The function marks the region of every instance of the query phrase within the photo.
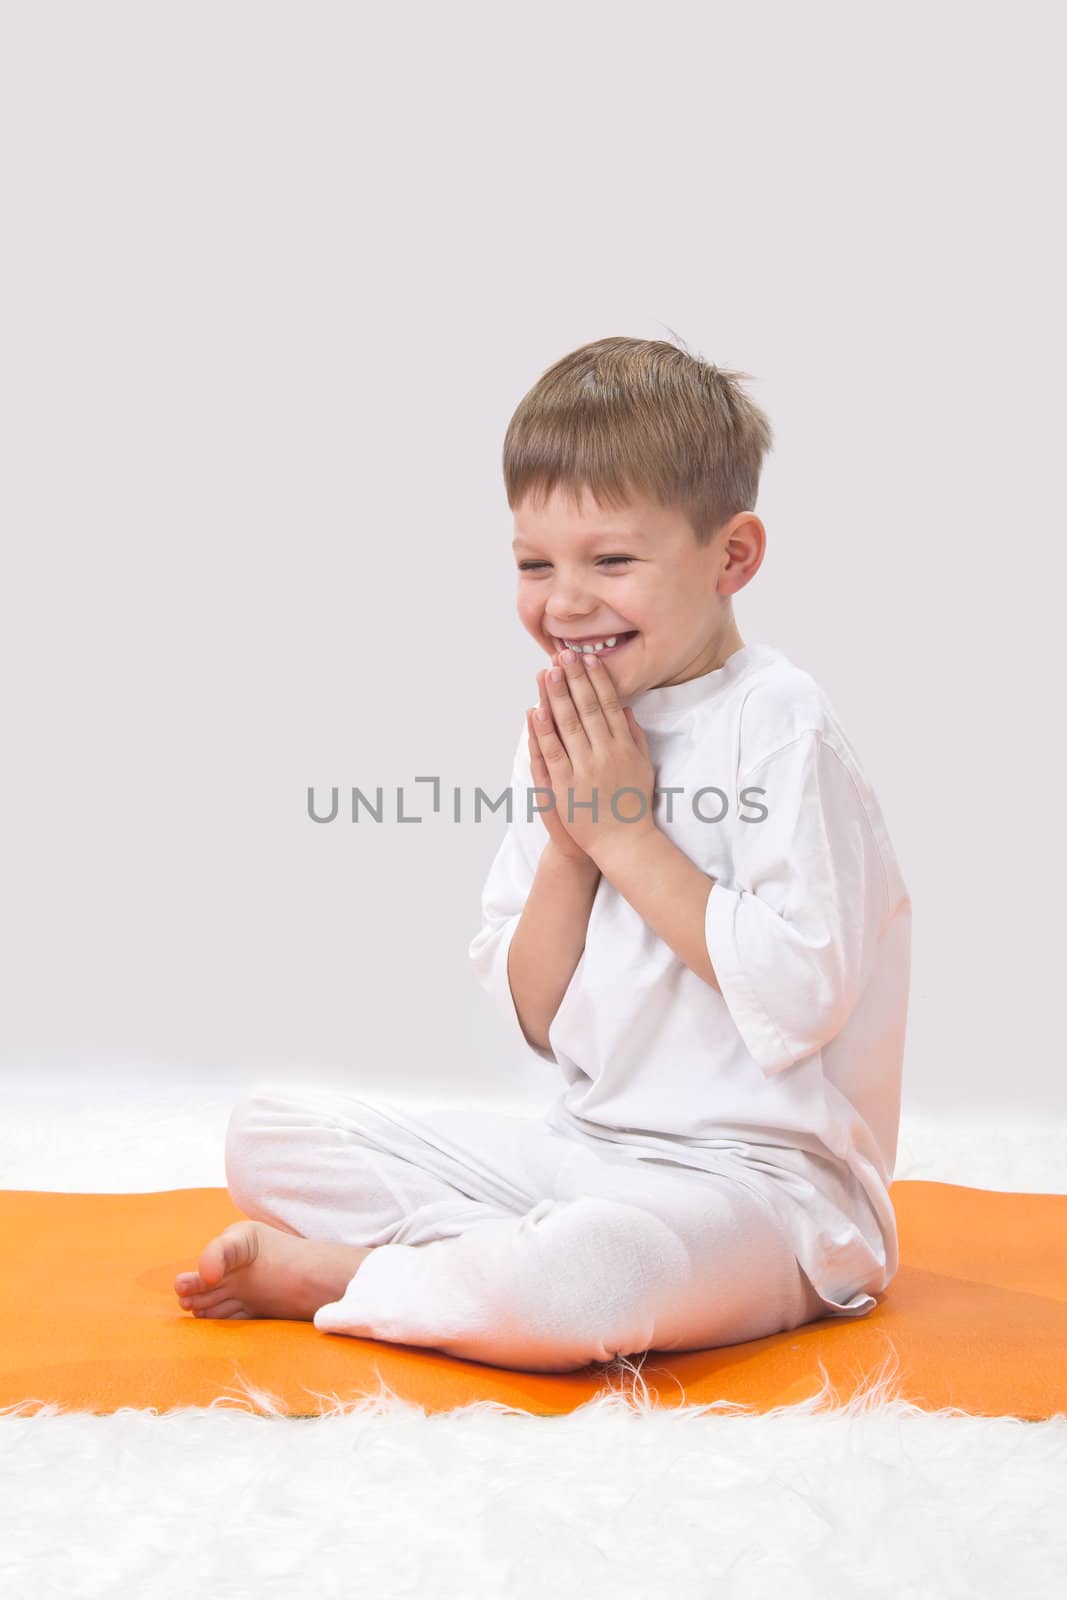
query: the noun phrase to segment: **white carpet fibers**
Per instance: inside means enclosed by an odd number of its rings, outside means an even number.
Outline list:
[[[240,1393],[212,1408],[97,1416],[29,1405],[0,1414],[0,1596],[312,1596],[531,1597],[535,1595],[721,1597],[889,1596],[916,1600],[1013,1595],[1021,1600],[1062,1594],[1067,1558],[1067,1416],[1040,1423],[925,1412],[893,1398],[892,1370],[848,1408],[834,1407],[832,1394],[761,1417],[722,1407],[648,1408],[637,1360],[609,1369],[617,1392],[562,1418],[532,1418],[489,1403],[429,1417],[388,1392],[312,1421],[273,1415],[270,1395]],[[103,1095],[85,1094],[9,1096],[0,1146],[2,1187],[115,1192],[222,1184],[221,1135],[233,1097]],[[959,1124],[905,1115],[896,1174],[993,1188],[1062,1192],[1067,1144],[1064,1127]]]

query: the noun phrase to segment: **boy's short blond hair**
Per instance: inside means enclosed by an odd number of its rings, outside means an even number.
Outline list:
[[[503,446],[503,471],[508,504],[513,512],[528,497],[538,505],[559,486],[578,505],[581,488],[587,488],[598,503],[620,508],[638,495],[686,513],[699,545],[706,545],[722,524],[741,511],[754,511],[764,456],[774,445],[770,421],[738,385],[751,374],[721,369],[669,342],[610,337],[581,346],[547,369],[519,404],[509,424]]]

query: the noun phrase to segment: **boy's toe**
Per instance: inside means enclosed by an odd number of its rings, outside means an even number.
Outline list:
[[[186,1307],[198,1312],[210,1309],[218,1304],[223,1300],[231,1297],[224,1291],[217,1290],[203,1293],[192,1294],[183,1298],[181,1303]]]
[[[241,1301],[232,1297],[226,1297],[210,1305],[195,1307],[193,1313],[195,1317],[215,1319],[250,1319],[250,1314]]]
[[[205,1290],[220,1287],[227,1275],[250,1265],[255,1261],[259,1250],[259,1225],[247,1219],[230,1225],[206,1245],[198,1261],[200,1284]]]

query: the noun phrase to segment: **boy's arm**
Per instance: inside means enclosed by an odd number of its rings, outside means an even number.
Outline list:
[[[559,1064],[546,1035],[581,958],[600,873],[599,867],[560,859],[539,816],[527,819],[526,793],[532,784],[525,717],[510,776],[513,798],[512,818],[490,867],[481,896],[481,926],[469,946],[469,957],[477,978],[518,1037],[537,1055],[554,1066]],[[518,938],[517,963],[511,959],[511,944]]]
[[[722,992],[708,952],[705,930],[708,902],[716,881],[700,869],[664,832],[657,827],[636,831],[631,838],[623,829],[605,850],[596,849],[597,862],[605,877],[687,966],[712,987]]]
[[[881,931],[900,904],[890,894],[885,866],[869,817],[851,772],[831,745],[812,728],[746,770],[767,814],[758,820],[739,820],[732,869],[735,887],[709,877],[658,828],[636,830],[630,840],[623,828],[592,852],[604,875],[687,966],[721,994],[748,1050],[764,1073],[770,1076],[816,1052],[845,1026],[871,974]]]
[[[547,1031],[561,1004],[584,949],[589,918],[602,872],[592,861],[587,865],[558,854],[550,840],[542,851],[526,903],[512,937],[507,958],[506,971],[518,1020],[529,1043],[538,1051],[551,1055]]]

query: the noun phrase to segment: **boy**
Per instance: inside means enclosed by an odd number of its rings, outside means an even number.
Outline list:
[[[262,1223],[239,1223],[206,1248],[184,1303],[207,1315],[307,1315],[320,1330],[423,1344],[494,1364],[564,1371],[622,1354],[743,1342],[824,1316],[865,1315],[897,1271],[897,1236],[888,1187],[895,1156],[910,965],[911,906],[876,798],[825,694],[776,648],[741,640],[731,599],[760,569],[766,532],[753,510],[771,427],[729,374],[669,344],[612,338],[582,348],[549,368],[515,412],[504,445],[504,475],[515,524],[519,619],[554,664],[539,676],[539,716],[528,712],[512,766],[513,814],[486,883],[471,961],[511,1027],[565,1082],[543,1123],[454,1107],[416,1114],[325,1091],[297,1096],[266,1087],[235,1110],[226,1144],[230,1194]]]

